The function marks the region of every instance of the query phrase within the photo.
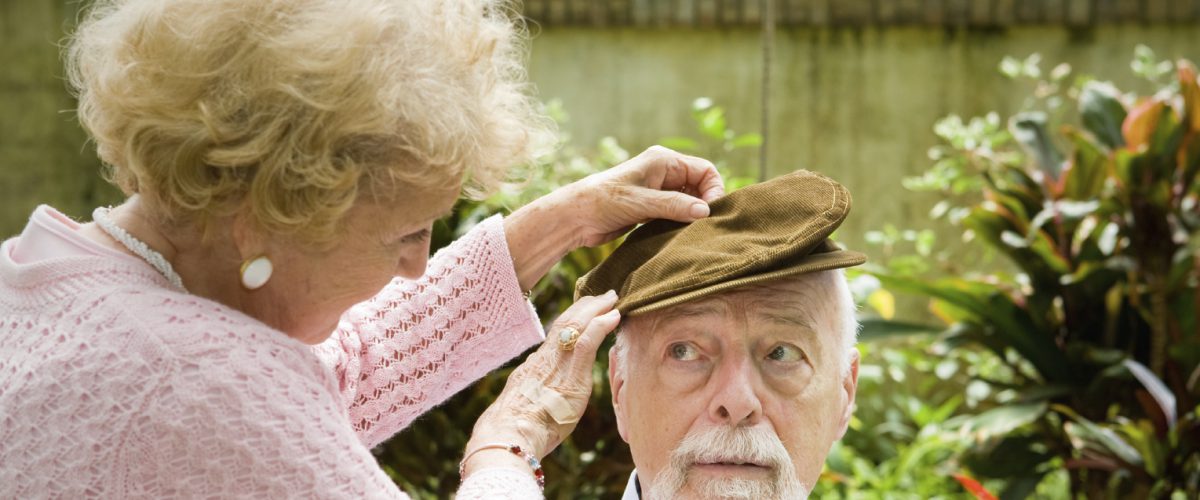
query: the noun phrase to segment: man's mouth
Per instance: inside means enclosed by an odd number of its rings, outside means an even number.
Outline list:
[[[698,472],[715,475],[726,476],[761,477],[771,474],[772,469],[770,465],[750,460],[734,458],[720,458],[699,460],[693,463],[692,469]]]

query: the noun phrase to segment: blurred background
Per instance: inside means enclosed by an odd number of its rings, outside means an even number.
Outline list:
[[[522,173],[522,183],[483,202],[461,202],[454,216],[439,224],[435,246],[443,245],[491,213],[508,211],[547,191],[659,144],[711,158],[723,169],[731,189],[798,169],[817,170],[845,184],[855,197],[854,211],[836,235],[841,243],[869,254],[871,266],[851,275],[864,326],[858,410],[850,432],[832,452],[816,494],[834,498],[1200,498],[1200,337],[1196,320],[1200,214],[1200,88],[1192,62],[1200,58],[1200,0],[526,0],[522,9],[532,35],[529,74],[548,113],[560,123],[560,151]],[[58,45],[87,1],[2,0],[0,18],[0,235],[16,235],[35,206],[44,202],[82,219],[96,206],[119,201],[74,116],[74,101],[65,89]],[[457,485],[456,467],[473,422],[503,385],[503,370],[469,389],[375,451],[401,488],[420,498],[448,498]],[[603,367],[597,364],[594,403],[574,436],[547,460],[548,498],[619,498],[632,465],[613,424]],[[609,253],[610,246],[574,252],[539,285],[534,300],[547,322],[570,303],[573,281]]]

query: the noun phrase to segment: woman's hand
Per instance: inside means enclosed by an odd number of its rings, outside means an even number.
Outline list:
[[[691,222],[709,215],[707,203],[724,195],[723,181],[715,166],[707,160],[682,154],[660,146],[654,146],[626,162],[562,188],[546,197],[546,203],[558,203],[560,210],[579,223],[577,246],[596,246],[612,240],[630,230],[634,225],[656,219],[667,219],[683,222]]]
[[[618,297],[613,291],[605,295],[582,298],[563,313],[550,328],[545,342],[512,372],[500,397],[479,417],[466,450],[467,454],[488,443],[517,444],[540,459],[558,446],[573,429],[585,410],[592,388],[592,367],[603,338],[619,324],[620,316],[614,306]],[[464,465],[466,476],[474,469],[486,466],[507,465],[529,469],[504,450],[486,450],[471,456]],[[560,345],[560,334],[569,327],[581,333],[572,350],[564,350]]]
[[[634,225],[656,219],[669,219],[688,223],[708,215],[708,203],[724,195],[723,180],[713,164],[701,158],[685,155],[660,146],[654,146],[626,162],[563,187],[523,207],[505,219],[505,232],[521,286],[529,290],[558,261],[569,251],[582,246],[594,246],[608,242],[630,230]]]

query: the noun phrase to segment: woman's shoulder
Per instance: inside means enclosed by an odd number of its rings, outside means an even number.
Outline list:
[[[271,460],[301,462],[317,447],[341,443],[357,443],[330,379],[308,347],[228,307],[177,292],[129,287],[78,297],[75,303],[0,323],[0,369],[0,404],[10,418],[0,426],[0,433],[13,438],[0,445],[0,462],[40,472],[68,490],[97,478],[79,478],[77,461],[72,468],[46,454],[29,454],[24,450],[49,448],[98,450],[84,460],[102,475],[118,475],[138,487],[168,486],[186,480],[171,476],[186,469],[227,479],[274,470]],[[312,469],[311,477],[257,478],[283,490],[310,482],[313,489],[328,486],[319,467],[289,462],[289,472]],[[362,449],[353,455],[369,466],[370,453]],[[255,453],[255,448],[286,450],[277,455]],[[184,456],[188,467],[179,468]]]
[[[131,329],[159,346],[173,361],[202,369],[235,374],[242,378],[259,376],[268,371],[276,383],[292,378],[304,381],[327,382],[327,371],[309,346],[235,309],[208,299],[167,289],[145,290],[126,289],[111,295],[112,307],[122,308],[124,321],[128,321]]]

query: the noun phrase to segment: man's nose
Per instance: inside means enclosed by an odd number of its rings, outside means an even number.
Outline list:
[[[718,384],[709,405],[709,416],[715,423],[733,426],[750,425],[756,424],[762,415],[762,405],[756,390],[757,372],[746,355],[723,359],[711,383]]]

